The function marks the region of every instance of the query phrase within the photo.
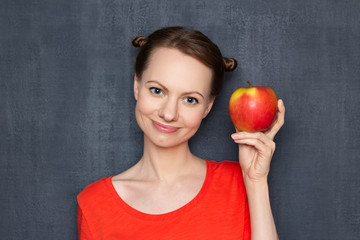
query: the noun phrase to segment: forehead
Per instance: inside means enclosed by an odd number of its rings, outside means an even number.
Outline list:
[[[143,74],[143,79],[160,81],[161,83],[176,87],[187,91],[192,90],[202,91],[205,94],[209,95],[212,77],[212,70],[198,60],[175,49],[171,48],[156,48],[150,57],[148,66]]]

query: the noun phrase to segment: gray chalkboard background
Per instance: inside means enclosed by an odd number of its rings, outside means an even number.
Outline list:
[[[232,92],[250,80],[253,85],[270,85],[284,101],[286,108],[286,123],[275,139],[277,146],[273,159],[269,178],[271,203],[280,239],[360,239],[360,39],[360,0],[312,0],[279,0],[267,1],[257,0],[161,1],[65,0],[57,1],[23,0],[1,0],[0,7],[0,239],[76,239],[76,195],[88,184],[104,176],[116,174],[128,168],[140,158],[142,150],[142,134],[134,119],[134,101],[132,89],[136,49],[131,46],[131,40],[138,35],[146,35],[163,26],[181,25],[202,31],[218,44],[224,55],[238,59],[239,67],[235,72],[227,74],[226,84],[213,109],[191,142],[192,151],[205,158],[220,161],[225,159],[236,160],[237,149],[230,136],[233,130],[228,114],[227,103]]]

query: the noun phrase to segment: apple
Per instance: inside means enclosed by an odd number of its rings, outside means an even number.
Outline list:
[[[277,96],[273,90],[269,87],[265,86],[252,86],[248,80],[249,87],[242,87],[235,90],[230,99],[229,104],[229,114],[232,121],[237,130],[242,131],[251,132],[264,131],[269,128],[275,118],[278,111],[278,100]]]

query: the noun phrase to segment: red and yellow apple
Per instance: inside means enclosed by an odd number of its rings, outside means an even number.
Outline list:
[[[252,86],[248,80],[249,87],[242,87],[236,90],[232,95],[229,102],[229,111],[230,117],[233,123],[237,130],[242,131],[251,132],[264,131],[270,127],[275,118],[278,111],[278,100],[277,96],[273,90],[269,87],[265,86]]]

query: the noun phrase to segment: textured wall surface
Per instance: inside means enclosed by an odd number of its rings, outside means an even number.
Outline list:
[[[227,104],[231,93],[249,80],[255,85],[270,85],[284,101],[286,108],[286,123],[275,138],[277,146],[273,159],[269,178],[271,203],[280,239],[348,239],[360,239],[360,56],[360,1],[284,0],[263,1],[259,0],[160,1],[88,0],[37,1],[1,0],[0,8],[0,239],[76,239],[76,195],[88,184],[102,177],[119,173],[132,165],[142,156],[142,134],[135,121],[132,87],[134,71],[133,66],[136,51],[129,42],[137,35],[146,35],[163,26],[182,25],[202,31],[218,44],[224,55],[238,59],[239,67],[235,72],[227,74],[226,84],[213,109],[191,142],[193,152],[204,158],[220,160],[227,159],[236,160],[237,149],[229,135],[234,131],[228,114]]]

